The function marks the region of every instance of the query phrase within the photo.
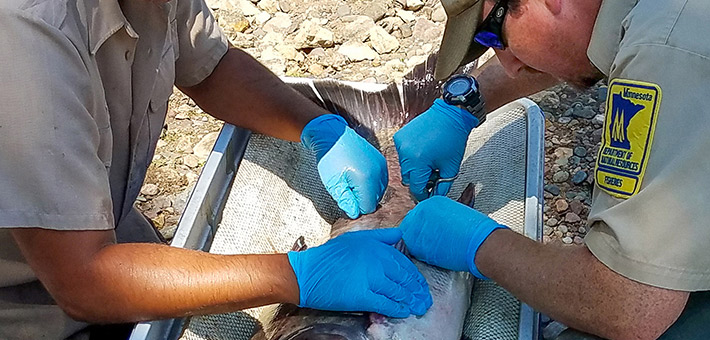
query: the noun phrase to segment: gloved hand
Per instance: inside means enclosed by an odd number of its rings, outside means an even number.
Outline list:
[[[297,278],[300,292],[300,307],[338,311],[364,311],[375,312],[392,317],[406,317],[411,314],[423,315],[433,302],[425,279],[411,261],[392,246],[401,239],[401,231],[395,228],[350,232],[330,240],[323,245],[300,252],[289,252],[287,256]]]
[[[475,264],[475,257],[479,248],[490,234],[495,230],[508,227],[499,224],[490,218],[472,208],[443,196],[436,196],[421,202],[405,216],[399,227],[403,232],[403,239],[411,255],[424,262],[454,271],[468,271],[478,278],[487,280],[488,278],[481,274]]]
[[[304,128],[301,135],[302,144],[308,149],[315,152],[318,163],[318,169],[320,177],[328,192],[336,201],[339,207],[351,218],[356,218],[361,214],[374,212],[383,195],[388,182],[387,166],[384,156],[363,138],[350,128],[342,117],[334,114],[325,114],[317,117],[310,121]]]
[[[458,107],[446,103],[441,99],[437,99],[431,107],[400,129],[394,136],[394,140],[399,157],[403,183],[409,186],[410,190],[414,197],[421,201],[427,198],[425,188],[433,170],[438,169],[442,178],[453,178],[458,172],[460,167],[468,137],[471,131],[480,122],[471,113]],[[441,182],[436,189],[435,195],[446,195],[451,186],[451,182]]]

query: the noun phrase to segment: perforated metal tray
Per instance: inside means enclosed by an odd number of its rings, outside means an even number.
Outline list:
[[[544,119],[539,108],[529,99],[520,99],[501,108],[490,114],[485,124],[474,130],[470,138],[459,178],[452,188],[452,196],[465,181],[474,181],[479,186],[476,208],[532,239],[540,240],[542,231],[542,202]],[[260,135],[254,135],[254,142],[249,143],[251,132],[225,124],[205,165],[186,207],[171,246],[221,253],[238,253],[245,248],[234,248],[235,238],[244,237],[239,228],[240,211],[250,207],[229,202],[244,202],[243,190],[238,189],[249,183],[247,172],[254,173],[253,165],[263,166],[257,158],[274,149],[274,142],[295,152],[301,149],[286,142],[275,141]],[[430,103],[431,95],[437,92],[426,89],[429,99],[418,97],[419,102],[406,99],[406,89],[383,85],[286,78],[298,91],[332,111],[351,114],[350,124],[363,134],[375,128],[385,128],[403,125]],[[539,314],[493,283],[479,281],[474,286],[474,302],[469,312],[464,333],[475,339],[511,339],[530,340],[539,338]],[[134,330],[130,340],[160,339],[248,339],[254,327],[248,325],[255,320],[242,312],[193,318],[189,320],[176,319],[139,323]],[[370,113],[385,110],[388,103],[396,103],[404,113],[400,116],[362,118],[362,112],[352,115],[355,105],[367,106]],[[315,195],[304,195],[323,216],[324,202]],[[282,180],[277,172],[271,171],[276,181]],[[307,155],[302,155],[303,162],[312,162]],[[222,228],[221,224],[238,228],[233,230]],[[362,102],[353,104],[351,98],[358,98]],[[299,172],[299,178],[313,175]],[[293,239],[287,239],[283,244],[293,244]],[[326,222],[333,217],[321,216]]]

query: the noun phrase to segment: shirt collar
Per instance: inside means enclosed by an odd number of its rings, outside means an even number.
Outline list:
[[[125,27],[127,33],[130,37],[138,39],[138,35],[133,29],[125,17],[120,7],[118,0],[83,0],[87,15],[88,41],[91,54],[95,54],[104,42],[111,36],[122,28]]]
[[[608,76],[615,57],[619,49],[623,31],[622,22],[638,2],[638,0],[603,0],[594,26],[590,43],[587,50],[587,54],[592,63],[603,73]]]

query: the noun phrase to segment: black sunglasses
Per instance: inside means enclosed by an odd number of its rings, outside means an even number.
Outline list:
[[[481,45],[488,47],[500,49],[505,49],[506,46],[504,42],[502,28],[503,23],[508,7],[508,0],[499,0],[494,6],[486,18],[478,28],[474,34],[474,41]]]

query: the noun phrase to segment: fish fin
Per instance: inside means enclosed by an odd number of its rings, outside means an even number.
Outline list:
[[[475,201],[475,188],[473,184],[474,183],[469,183],[466,187],[462,192],[458,200],[457,201],[466,205],[472,208],[474,207]]]

